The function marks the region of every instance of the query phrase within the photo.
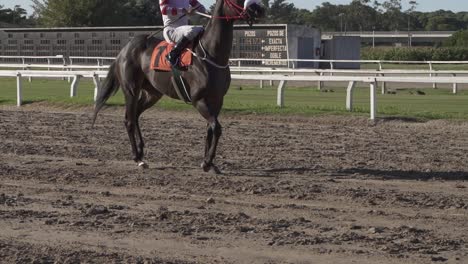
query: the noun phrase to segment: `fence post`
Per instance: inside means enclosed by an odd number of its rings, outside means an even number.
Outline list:
[[[94,101],[96,101],[98,93],[98,90],[100,86],[100,82],[99,75],[95,74],[93,76],[93,81],[95,86],[94,93]]]
[[[19,108],[22,104],[22,77],[21,73],[17,73],[17,105]]]
[[[347,88],[346,106],[346,108],[348,111],[352,111],[353,109],[353,95],[356,82],[354,81],[350,81]]]
[[[69,58],[69,62],[70,62],[69,66],[73,66],[73,59],[71,58]],[[68,83],[72,82],[71,81],[71,77],[68,77]],[[67,70],[72,71],[72,68],[71,67]],[[65,62],[65,59],[64,60]]]
[[[274,84],[273,80],[270,80],[270,86],[273,86]],[[271,75],[273,75],[273,72],[270,72]]]
[[[458,92],[458,84],[457,83],[453,83],[453,94],[457,94]],[[453,77],[456,77],[456,74],[453,74]]]
[[[431,71],[430,75],[428,76],[433,77],[435,77],[433,76],[437,77],[437,74],[433,74],[432,71],[433,73],[433,66],[432,62],[429,62],[430,71]],[[433,89],[437,89],[437,83],[433,83]]]
[[[260,80],[260,88],[263,89],[264,87],[264,80]],[[261,72],[258,74],[263,75],[263,73]]]
[[[71,85],[70,96],[72,98],[76,96],[77,94],[78,85],[80,80],[80,76],[78,75],[77,75],[73,77],[73,80]]]
[[[375,120],[377,111],[377,107],[376,88],[377,84],[375,80],[374,81],[370,83],[370,118],[371,120]]]
[[[287,81],[283,80],[281,80],[278,87],[277,96],[277,106],[282,107],[280,108],[284,107],[284,92],[286,85]]]
[[[321,91],[323,87],[323,81],[318,81],[318,90]],[[323,72],[320,72],[320,73],[321,78],[324,74]]]
[[[382,88],[382,94],[384,95],[386,92],[387,91],[386,86],[386,82],[384,81],[382,81],[381,86],[382,84],[381,90]],[[385,77],[385,74],[381,74],[382,77]]]

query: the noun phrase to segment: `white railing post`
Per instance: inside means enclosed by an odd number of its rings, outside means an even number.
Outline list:
[[[73,78],[72,84],[71,85],[70,96],[71,98],[76,97],[77,93],[78,85],[79,85],[80,77],[79,75],[75,75]]]
[[[353,98],[354,90],[356,83],[355,81],[350,81],[347,88],[346,106],[346,109],[349,111],[353,111]]]
[[[387,89],[386,88],[386,82],[384,81],[381,82],[381,87],[382,91],[381,92],[383,95],[386,94]],[[384,77],[385,77],[385,74],[382,73],[381,76]]]
[[[17,105],[19,108],[22,104],[22,77],[21,73],[17,73]]]
[[[377,100],[376,88],[377,84],[376,81],[370,83],[370,118],[371,120],[375,120],[377,112]]]
[[[94,73],[93,80],[95,86],[94,93],[94,101],[96,101],[98,93],[98,90],[100,86],[100,80],[98,75]]]
[[[270,86],[273,86],[274,84],[273,80],[270,80]],[[273,75],[273,72],[270,72],[271,75]]]
[[[453,94],[457,94],[458,92],[458,83],[453,83],[453,85],[452,90]],[[453,74],[453,77],[456,77],[456,74]]]
[[[323,81],[319,80],[317,84],[318,84],[318,87],[317,87],[319,91],[321,91],[323,87]],[[321,71],[319,75],[322,77],[323,77],[324,73],[322,72]]]
[[[282,107],[280,108],[284,107],[284,94],[287,81],[283,80],[281,80],[278,87],[277,96],[277,106]]]
[[[264,87],[264,80],[260,80],[260,88],[263,89]],[[260,75],[262,75],[264,74],[260,72]]]
[[[429,75],[431,78],[435,76],[436,78],[437,76],[437,74],[434,74],[433,71],[434,71],[433,66],[433,64],[430,60],[429,65],[430,71],[430,75]],[[433,89],[437,89],[437,84],[435,83],[433,83]]]

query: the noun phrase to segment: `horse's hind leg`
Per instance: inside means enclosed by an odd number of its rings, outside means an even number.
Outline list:
[[[144,149],[145,145],[142,134],[140,126],[139,118],[143,112],[151,107],[162,98],[162,94],[154,90],[149,82],[145,82],[143,86],[143,90],[137,105],[136,122],[136,134],[138,142],[136,159],[138,160],[138,165],[144,168],[148,167],[146,163],[143,161],[144,155]]]
[[[138,119],[137,117],[138,97],[128,92],[123,85],[123,91],[124,89],[126,103],[125,120],[125,125],[129,138],[135,162],[140,165],[141,161],[138,156],[138,152],[139,152],[136,140],[136,136],[135,133],[137,130]]]

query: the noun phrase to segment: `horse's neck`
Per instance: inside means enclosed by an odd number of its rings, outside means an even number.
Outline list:
[[[218,19],[215,17],[223,17],[224,15],[223,9],[224,1],[219,1],[214,11],[213,18],[209,23],[207,27],[203,38],[202,39],[207,52],[213,59],[217,64],[222,65],[226,65],[228,64],[231,52],[233,40],[233,20]]]

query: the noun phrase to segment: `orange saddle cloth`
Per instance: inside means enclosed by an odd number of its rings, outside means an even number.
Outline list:
[[[169,62],[166,57],[169,53],[174,47],[176,45],[163,41],[157,45],[153,51],[151,61],[151,69],[161,71],[171,71],[171,66]],[[193,54],[187,50],[183,50],[180,61],[181,66],[186,69],[192,64]]]

